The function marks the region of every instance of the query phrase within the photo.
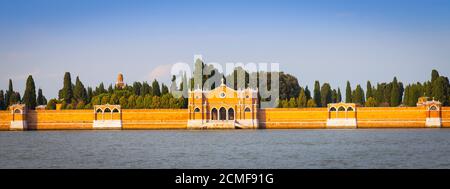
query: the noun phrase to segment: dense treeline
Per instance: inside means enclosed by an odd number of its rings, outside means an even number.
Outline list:
[[[419,83],[410,84],[405,87],[403,83],[398,81],[395,76],[390,83],[378,83],[374,87],[370,81],[367,81],[365,92],[359,84],[353,91],[349,81],[347,81],[345,93],[346,93],[345,100],[342,98],[340,88],[332,90],[330,85],[327,83],[320,85],[319,81],[315,82],[312,96],[307,86],[300,89],[300,92],[297,97],[281,98],[278,107],[285,108],[308,107],[326,107],[328,103],[344,102],[349,103],[354,103],[368,107],[385,107],[408,106],[416,106],[419,97],[426,96],[439,101],[447,107],[450,103],[450,86],[448,77],[440,76],[437,70],[433,70],[431,76],[431,80],[423,83]]]
[[[45,105],[47,104],[47,100],[43,94],[42,89],[38,89],[38,93],[36,97],[36,92],[35,83],[33,78],[30,74],[27,79],[26,82],[26,86],[23,98],[21,98],[20,92],[14,91],[13,84],[12,80],[10,78],[9,82],[8,91],[7,89],[5,93],[3,90],[0,90],[0,110],[5,110],[10,106],[14,104],[21,103],[26,104],[27,107],[31,109],[35,109],[35,107],[41,105]]]
[[[58,99],[51,99],[47,104],[48,109],[55,109],[57,103],[61,103],[61,109],[91,109],[94,105],[109,104],[120,104],[123,109],[140,109],[147,108],[145,109],[168,108],[183,108],[187,106],[187,101],[183,97],[179,98],[174,98],[165,84],[160,85],[158,81],[154,80],[150,86],[147,82],[134,82],[132,86],[126,85],[122,88],[118,88],[111,84],[107,89],[102,82],[94,89],[90,87],[86,88],[78,77],[76,79],[74,85],[72,82],[70,73],[66,71],[64,78],[63,87],[59,92]]]
[[[67,72],[64,76],[63,86],[58,95],[58,99],[52,99],[47,102],[42,90],[38,89],[37,94],[34,80],[31,75],[27,78],[25,91],[22,98],[19,92],[14,91],[12,80],[9,80],[8,91],[0,90],[0,110],[4,110],[11,105],[18,103],[25,103],[30,110],[40,105],[47,105],[47,109],[56,109],[56,104],[61,103],[63,109],[91,109],[94,105],[107,104],[120,104],[124,109],[159,108],[187,108],[187,99],[182,97],[176,98],[169,92],[173,90],[180,90],[186,93],[188,87],[194,89],[194,79],[198,76],[203,85],[210,78],[217,77],[225,80],[235,80],[228,86],[234,89],[259,86],[259,78],[263,76],[263,72],[249,73],[239,67],[235,69],[234,73],[226,76],[218,72],[213,66],[207,66],[201,62],[196,62],[196,67],[194,71],[194,77],[189,79],[184,75],[181,83],[177,88],[174,76],[170,89],[164,84],[160,84],[156,79],[150,84],[146,82],[135,82],[131,85],[125,85],[122,89],[110,84],[106,89],[103,83],[94,88],[84,86],[78,76],[72,84],[71,74]],[[391,82],[378,83],[374,85],[368,80],[365,92],[359,84],[352,90],[351,83],[347,81],[344,98],[340,88],[333,89],[328,82],[321,85],[319,81],[315,81],[313,91],[307,86],[301,87],[296,77],[283,72],[279,72],[279,94],[278,107],[283,108],[312,107],[325,107],[330,103],[344,102],[351,103],[356,103],[362,106],[377,107],[415,106],[419,97],[426,96],[439,101],[447,107],[450,103],[450,86],[448,77],[440,76],[437,70],[432,70],[431,80],[421,83],[413,83],[406,86],[395,77]],[[261,83],[270,90],[272,73],[264,73],[268,79],[267,83]],[[238,86],[238,74],[243,74],[245,78],[244,86]],[[202,70],[209,69],[209,74],[200,76]],[[257,77],[256,85],[251,83],[250,77]],[[215,83],[205,84],[215,88]],[[268,99],[259,99],[263,101]]]

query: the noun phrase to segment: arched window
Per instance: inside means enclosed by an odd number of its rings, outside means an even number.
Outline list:
[[[223,106],[221,109],[220,107],[219,114],[219,119],[222,120],[226,120],[226,117],[227,111]]]
[[[336,108],[335,107],[331,107],[329,111],[331,112],[335,112],[336,110]]]
[[[21,114],[21,110],[20,109],[16,109],[15,108],[14,113]]]
[[[113,113],[119,113],[119,110],[116,108],[114,108],[113,111]]]
[[[200,112],[200,109],[199,108],[195,108],[194,112]]]
[[[110,113],[112,111],[108,108],[107,108],[103,111],[106,113]]]
[[[247,107],[247,109],[246,107],[244,111],[247,112],[251,112],[250,108]]]
[[[339,107],[338,111],[345,111],[345,109],[342,105],[341,107]]]
[[[355,110],[351,107],[349,107],[348,106],[347,111],[353,111]]]
[[[228,120],[234,120],[234,111],[231,107],[228,111]]]
[[[431,111],[437,111],[437,107],[436,106],[432,106],[428,109]]]
[[[218,113],[216,108],[213,108],[211,112],[211,120],[218,120]]]
[[[101,110],[100,108],[96,110],[96,113],[102,113],[102,108]]]

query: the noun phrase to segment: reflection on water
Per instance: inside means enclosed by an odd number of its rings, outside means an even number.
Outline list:
[[[237,130],[215,131],[191,131],[187,130],[177,131],[41,131],[19,132],[0,132],[0,168],[450,168],[450,129],[387,129],[369,130],[359,129],[357,130]]]

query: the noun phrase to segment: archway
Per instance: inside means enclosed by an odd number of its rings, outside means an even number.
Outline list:
[[[227,116],[226,113],[227,115],[227,111],[223,106],[221,109],[220,107],[219,114],[220,114],[219,119],[222,120],[226,120]]]
[[[248,108],[245,108],[244,112],[251,112],[250,108],[246,107]]]
[[[211,120],[218,120],[218,112],[216,108],[213,108],[211,112]]]
[[[234,120],[235,118],[234,119],[235,115],[234,117],[234,111],[231,107],[228,111],[228,120]]]
[[[95,112],[95,120],[98,120],[98,114],[101,114],[102,116],[102,120],[103,118],[103,113],[102,109],[98,108]]]

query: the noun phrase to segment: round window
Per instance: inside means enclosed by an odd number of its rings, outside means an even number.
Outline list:
[[[226,96],[225,93],[221,92],[223,93],[220,93],[220,97],[223,98]]]

